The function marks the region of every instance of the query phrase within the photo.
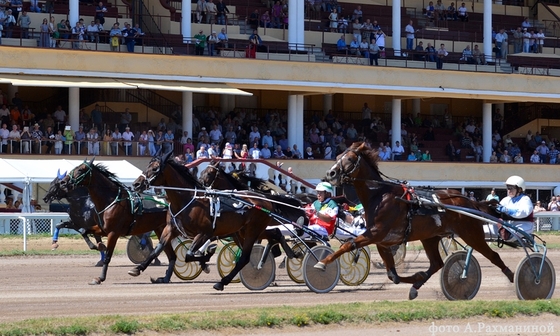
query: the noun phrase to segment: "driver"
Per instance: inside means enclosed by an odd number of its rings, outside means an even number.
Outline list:
[[[317,200],[310,205],[306,209],[309,219],[309,228],[323,236],[328,236],[333,233],[338,213],[338,205],[335,201],[331,199],[333,188],[331,184],[327,182],[320,182],[315,189],[317,192]]]
[[[524,192],[526,188],[524,179],[518,176],[511,176],[506,180],[507,197],[503,198],[497,208],[498,212],[505,214],[515,219],[515,220],[510,223],[518,229],[524,231],[530,235],[533,231],[533,204],[529,196],[527,196]],[[499,231],[502,238],[507,241],[516,241],[515,237],[505,230],[498,224]]]

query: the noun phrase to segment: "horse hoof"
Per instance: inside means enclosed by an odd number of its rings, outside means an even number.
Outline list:
[[[213,287],[215,290],[222,291],[224,290],[224,285],[220,283],[216,283]]]
[[[155,278],[151,277],[151,279],[150,277],[151,283],[156,284],[163,283],[167,283],[163,277]]]
[[[136,269],[133,269],[129,271],[128,272],[129,275],[132,276],[139,276],[140,274],[140,270],[135,268]]]
[[[102,267],[104,266],[104,262],[103,260],[99,260],[95,265],[95,267]]]
[[[97,247],[98,251],[102,252],[105,251],[106,251],[107,247],[106,249],[106,245],[101,242],[99,242]]]
[[[319,270],[325,271],[326,267],[325,263],[319,262],[314,265],[315,270],[316,269],[320,269]]]
[[[412,287],[411,288],[409,292],[409,300],[413,300],[418,297],[418,292],[416,288]]]
[[[208,265],[204,265],[206,266],[203,268],[204,273],[209,274],[210,272],[210,267]]]
[[[89,281],[89,285],[100,285],[101,283],[100,279],[98,278],[93,279],[90,283]]]
[[[512,284],[514,281],[514,276],[513,272],[508,268],[510,267],[506,268],[503,272],[507,277]]]

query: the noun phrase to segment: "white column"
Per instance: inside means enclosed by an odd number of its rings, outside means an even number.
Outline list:
[[[416,98],[412,100],[413,104],[413,116],[416,117],[420,114],[421,110],[421,100],[417,98]]]
[[[80,14],[79,13],[79,0],[70,0],[69,3],[69,12],[68,19],[70,22],[71,27],[75,27],[77,22],[79,21]]]
[[[193,93],[188,91],[182,91],[182,127],[183,131],[188,131],[188,137],[192,138],[195,143],[195,138],[193,134],[193,111],[192,113],[193,107]]]
[[[333,94],[324,94],[323,97],[323,109],[324,115],[327,115],[330,109],[331,110],[332,110],[333,102]]]
[[[289,145],[292,147],[295,143],[302,154],[305,150],[303,147],[303,95],[288,95],[288,137]]]
[[[394,0],[392,6],[392,44],[394,51],[394,56],[401,56],[401,0]]]
[[[68,118],[69,124],[74,132],[78,131],[79,123],[79,113],[80,105],[79,107],[80,93],[80,89],[77,87],[69,87],[69,97]]]
[[[483,162],[489,162],[492,151],[492,104],[484,102],[482,108],[483,115],[482,126],[482,135],[483,141],[482,139],[483,151]]]
[[[188,39],[192,38],[191,31],[191,1],[186,0],[182,0],[182,10],[183,8],[181,15],[182,15],[181,20],[181,33],[183,37],[183,43],[188,43]]]
[[[5,201],[5,197],[6,199],[4,192],[6,187],[2,184],[0,184],[0,205],[6,206]]]
[[[19,87],[11,84],[9,84],[8,87],[8,97],[7,102],[8,100],[8,105],[12,105],[12,98],[16,97],[15,96],[15,93],[18,92]]]
[[[492,61],[492,0],[484,0],[484,5],[483,10],[484,8],[483,21],[483,52],[485,56],[487,62]]]
[[[402,122],[401,111],[402,100],[394,98],[392,100],[392,126],[391,149],[395,144],[398,140],[402,146],[401,135],[401,126]]]
[[[288,44],[298,44],[298,49],[302,50],[303,49],[299,44],[304,44],[304,1],[298,0],[289,0],[288,25]],[[292,45],[289,49],[296,49],[296,45]]]

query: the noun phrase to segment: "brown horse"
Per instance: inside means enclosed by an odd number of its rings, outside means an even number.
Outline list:
[[[150,186],[167,186],[166,192],[170,205],[167,225],[164,230],[160,242],[153,254],[157,255],[161,250],[161,246],[181,234],[194,238],[191,248],[186,255],[188,261],[198,260],[194,253],[209,239],[216,237],[223,237],[238,234],[240,241],[242,253],[233,270],[219,282],[214,285],[214,289],[222,291],[248,262],[254,244],[272,220],[269,213],[275,213],[281,208],[289,208],[269,201],[261,194],[245,191],[237,191],[233,194],[218,194],[214,192],[210,192],[205,196],[206,189],[190,172],[187,168],[170,158],[171,152],[162,157],[153,157],[143,174],[132,184],[136,190],[144,190]],[[151,254],[146,261],[128,273],[132,275],[137,275],[149,265],[153,256]],[[212,215],[210,211],[217,211],[218,204],[211,199],[219,198],[221,211],[219,216]]]
[[[513,282],[513,273],[504,263],[498,254],[489,247],[485,240],[482,221],[451,211],[440,212],[435,208],[426,210],[426,215],[413,211],[414,203],[406,200],[408,196],[414,197],[407,187],[395,182],[384,181],[378,167],[378,153],[363,143],[355,143],[337,158],[336,164],[327,172],[327,180],[336,186],[351,182],[356,189],[358,196],[364,207],[367,231],[353,240],[342,245],[340,249],[320,261],[315,267],[322,268],[336,259],[344,253],[371,244],[377,244],[379,252],[386,266],[389,278],[395,283],[403,282],[412,284],[408,299],[414,299],[418,295],[417,290],[436,272],[444,265],[438,250],[438,244],[441,238],[453,234],[460,237],[470,246],[490,260],[496,266]],[[430,262],[430,268],[425,272],[420,272],[408,277],[399,277],[396,272],[390,246],[417,240],[421,241]],[[440,204],[458,206],[491,213],[490,207],[486,204],[472,201],[455,191],[433,191],[427,195],[431,198],[434,194]]]
[[[94,158],[89,162],[85,161],[67,174],[60,182],[60,190],[69,193],[81,187],[87,188],[92,201],[95,205],[96,211],[96,221],[98,225],[92,225],[87,232],[107,237],[107,250],[101,275],[90,282],[91,285],[100,284],[106,280],[107,270],[114,250],[119,237],[142,234],[153,230],[159,239],[166,223],[167,213],[166,209],[158,209],[152,212],[145,211],[141,214],[133,208],[141,201],[141,197],[119,181],[117,177],[100,164],[94,165]],[[175,254],[170,243],[165,248],[165,252],[169,260],[169,265],[164,278],[152,279],[152,282],[165,283],[169,282],[172,275],[176,259]]]

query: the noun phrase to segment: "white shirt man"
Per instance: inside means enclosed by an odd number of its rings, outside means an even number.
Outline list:
[[[259,159],[261,158],[261,154],[260,149],[259,149],[257,144],[255,144],[249,151],[249,155],[254,159]]]
[[[222,132],[216,127],[218,126],[214,126],[214,129],[211,130],[209,134],[211,141],[215,143],[219,143],[221,141],[222,137]]]
[[[9,131],[6,124],[3,124],[1,129],[0,130],[0,140],[1,144],[0,148],[0,152],[4,152],[4,147],[7,151],[7,146],[8,142],[7,140],[9,136]]]
[[[403,146],[401,145],[399,141],[396,141],[395,145],[392,149],[393,156],[393,160],[401,160],[403,159],[403,155],[405,151]]]
[[[66,113],[62,108],[61,106],[58,106],[57,110],[54,112],[53,116],[56,122],[59,123],[64,123],[66,120]]]
[[[98,133],[93,129],[91,129],[86,135],[86,137],[88,141],[88,155],[99,155],[99,150]]]
[[[201,145],[199,150],[196,153],[196,158],[197,160],[203,158],[209,158],[208,152],[206,150],[205,146]]]
[[[127,127],[126,126],[125,131],[122,135],[122,139],[124,140],[125,152],[126,155],[130,155],[131,153],[130,149],[131,151],[132,142],[131,142],[134,138],[134,134],[131,132],[129,127]]]

